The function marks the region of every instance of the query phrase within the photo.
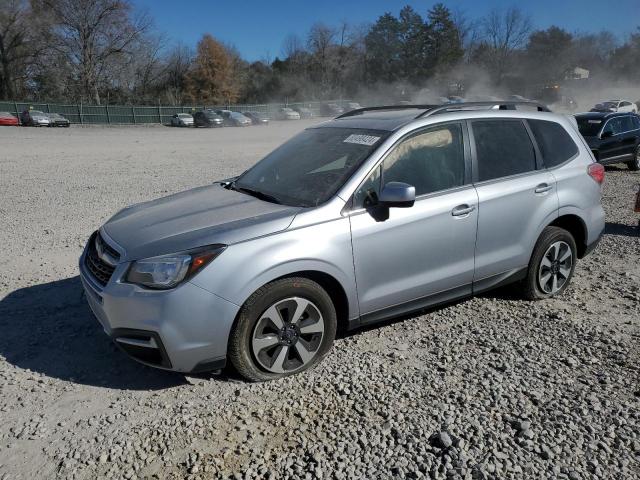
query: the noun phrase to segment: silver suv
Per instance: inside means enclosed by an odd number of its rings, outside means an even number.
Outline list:
[[[321,361],[331,348],[337,329],[351,329],[518,281],[523,297],[534,300],[559,295],[569,285],[577,260],[595,248],[605,225],[600,199],[604,170],[595,160],[572,121],[537,104],[520,102],[362,108],[303,131],[236,178],[123,209],[92,235],[81,257],[80,270],[88,303],[107,333],[128,355],[148,365],[183,372],[217,370],[229,361],[247,380],[262,381],[300,372]]]

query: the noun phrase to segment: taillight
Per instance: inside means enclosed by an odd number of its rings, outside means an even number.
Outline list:
[[[589,176],[595,180],[598,184],[602,184],[604,182],[605,174],[605,169],[603,165],[599,163],[593,163],[588,166],[588,172]]]

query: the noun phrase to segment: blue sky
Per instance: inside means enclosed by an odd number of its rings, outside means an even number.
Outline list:
[[[207,0],[133,0],[134,4],[148,10],[154,18],[156,26],[168,35],[171,41],[180,41],[188,45],[195,45],[203,33],[208,32],[223,41],[235,45],[247,60],[272,59],[281,54],[283,40],[290,32],[304,37],[310,26],[317,21],[336,25],[343,20],[356,24],[373,22],[387,10],[396,15],[404,5],[409,4],[424,16],[435,1],[363,0],[359,1],[339,0],[266,0],[223,1]],[[623,38],[640,26],[640,0],[616,0],[614,8],[608,0],[536,0],[527,2],[510,0],[457,0],[442,2],[450,8],[464,10],[469,18],[479,18],[492,9],[519,4],[524,11],[530,14],[536,27],[541,29],[555,24],[572,32],[598,31],[607,28]]]

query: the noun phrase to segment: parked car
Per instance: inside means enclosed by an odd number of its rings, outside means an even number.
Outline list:
[[[21,113],[20,117],[20,121],[23,126],[49,126],[50,122],[48,115],[43,112],[36,110],[26,110]]]
[[[600,201],[604,167],[596,162],[570,120],[562,115],[522,110],[493,110],[488,102],[486,111],[466,111],[452,105],[425,109],[397,107],[341,117],[304,130],[238,177],[123,209],[92,234],[78,263],[87,301],[108,335],[130,356],[148,365],[183,372],[222,369],[229,361],[242,376],[254,381],[268,380],[300,372],[320,362],[330,350],[338,327],[351,329],[518,281],[524,297],[535,300],[558,296],[568,287],[578,261],[596,246],[604,228],[604,213]]]
[[[627,112],[632,113],[638,113],[638,108],[636,104],[630,101],[618,99],[619,100],[610,100],[599,103],[594,106],[591,110],[593,112],[616,112],[623,113]]]
[[[640,118],[637,114],[629,113],[591,112],[575,115],[579,130],[591,149],[597,161],[602,164],[626,163],[629,169],[635,171],[640,170]]]
[[[250,119],[253,125],[268,125],[270,120],[268,116],[265,114],[261,112],[243,112],[244,116]]]
[[[196,112],[193,116],[195,127],[223,127],[223,118],[216,113],[212,110],[205,110]]]
[[[301,114],[288,107],[283,107],[278,110],[277,115],[277,119],[280,120],[298,120],[301,118]]]
[[[241,113],[228,110],[216,110],[216,113],[222,117],[225,125],[229,126],[242,127],[248,126],[252,125],[252,121]]]
[[[292,109],[296,112],[298,112],[301,118],[313,118],[314,116],[313,112],[310,108],[301,106],[296,106]]]
[[[320,112],[322,116],[336,116],[340,115],[344,113],[344,109],[338,105],[334,103],[328,103],[320,105]]]
[[[18,118],[8,112],[0,112],[0,126],[18,126],[19,124]]]
[[[49,113],[48,116],[50,121],[49,126],[50,127],[69,127],[70,125],[70,121],[59,113]]]
[[[171,125],[175,127],[190,127],[194,126],[194,118],[191,114],[185,113],[175,113],[171,118]]]

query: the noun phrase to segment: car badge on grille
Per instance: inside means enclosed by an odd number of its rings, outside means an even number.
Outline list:
[[[95,242],[96,253],[101,260],[107,264],[113,267],[117,266],[117,261],[107,252],[105,250],[103,243],[103,241],[99,235],[96,235]]]

